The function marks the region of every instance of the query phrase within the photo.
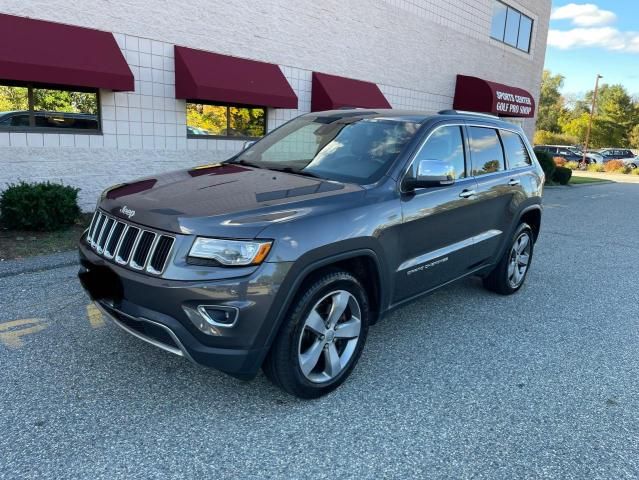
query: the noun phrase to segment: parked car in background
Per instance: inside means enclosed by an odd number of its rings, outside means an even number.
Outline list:
[[[579,147],[563,145],[538,145],[534,147],[534,151],[542,151],[548,153],[554,157],[559,157],[564,158],[567,162],[572,161],[579,162],[583,161],[584,153]],[[595,163],[603,163],[603,157],[598,153],[586,152],[586,164]]]
[[[196,127],[191,126],[187,126],[187,135],[211,135],[211,133],[207,130]]]
[[[81,113],[74,113],[43,111],[33,112],[35,127],[46,128],[52,128],[82,130],[98,130],[99,125],[97,115]],[[0,113],[0,127],[30,127],[30,115],[28,111],[6,111]]]
[[[506,295],[516,293],[525,281],[540,228],[544,175],[521,128],[494,117],[445,111],[438,115],[390,110],[335,110],[303,115],[278,128],[227,161],[117,185],[103,192],[90,227],[80,240],[80,279],[97,306],[125,331],[160,348],[243,379],[253,378],[261,367],[274,383],[297,397],[314,398],[334,390],[350,375],[363,349],[369,327],[387,312],[457,279],[478,274],[487,289]]]
[[[633,168],[637,168],[639,165],[639,157],[638,159],[630,149],[624,149],[608,148],[599,150],[599,152],[602,156],[604,160],[602,161],[607,162],[613,160],[621,160],[624,164]]]

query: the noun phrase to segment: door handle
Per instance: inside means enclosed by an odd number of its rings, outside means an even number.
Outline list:
[[[464,198],[469,198],[477,194],[475,190],[471,190],[465,189],[467,190],[463,190],[459,195],[459,197]]]
[[[516,186],[521,184],[519,183],[521,183],[519,179],[513,179],[515,178],[511,179],[510,179],[508,183],[509,186]]]

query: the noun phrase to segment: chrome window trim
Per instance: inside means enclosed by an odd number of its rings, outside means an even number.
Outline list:
[[[436,126],[431,131],[418,147],[414,154],[412,154],[408,163],[402,174],[398,183],[400,194],[410,193],[402,190],[402,185],[405,178],[414,163],[417,156],[420,152],[425,144],[438,129],[451,126],[470,127],[491,128],[495,130],[502,130],[511,132],[519,135],[533,162],[534,155],[528,147],[527,142],[523,140],[519,131],[513,128],[510,128],[484,124],[454,121],[451,123],[443,123]],[[478,176],[470,175],[455,181],[455,183],[469,179],[485,178],[494,175],[501,174],[518,169],[532,168],[534,163],[525,167],[518,167],[515,169],[506,168],[500,171]],[[464,132],[464,147],[466,150],[468,137]],[[468,150],[468,155],[470,162],[471,172],[472,174],[472,156]],[[505,150],[504,150],[505,161],[507,161]],[[414,191],[424,190],[420,188]]]

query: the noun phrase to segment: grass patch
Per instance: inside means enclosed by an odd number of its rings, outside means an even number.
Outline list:
[[[609,182],[611,181],[606,179],[577,176],[573,175],[570,180],[569,184],[583,184]]]
[[[79,220],[72,226],[62,230],[51,232],[41,232],[0,229],[0,260],[17,259],[38,255],[49,254],[72,250],[77,247],[77,243],[82,233],[88,226],[91,220],[92,214],[82,214]]]

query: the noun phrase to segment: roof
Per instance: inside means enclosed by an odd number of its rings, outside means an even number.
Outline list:
[[[460,112],[448,110],[437,113],[433,113],[416,110],[394,109],[346,109],[330,110],[318,112],[313,112],[305,115],[321,117],[332,117],[342,118],[346,117],[391,118],[399,120],[410,121],[421,123],[431,119],[455,118],[462,120],[468,120],[483,121],[497,125],[512,128],[517,126],[498,117],[479,113],[469,112]]]

